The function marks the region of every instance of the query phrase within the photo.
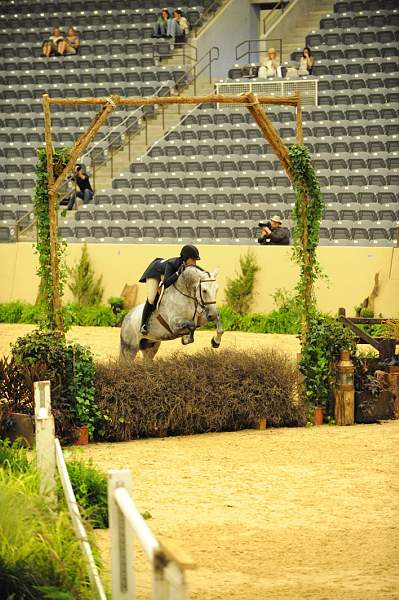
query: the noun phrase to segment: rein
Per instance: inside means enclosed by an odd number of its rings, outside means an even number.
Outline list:
[[[217,279],[208,279],[204,280],[200,280],[199,282],[200,302],[197,297],[186,293],[177,287],[176,283],[173,284],[173,287],[182,295],[190,299],[194,302],[194,306],[195,308],[193,318],[193,322],[198,311],[198,305],[203,309],[203,313],[206,309],[206,306],[209,305],[216,304],[216,300],[214,301],[204,301],[202,294],[202,286],[201,288],[202,283],[215,282]]]

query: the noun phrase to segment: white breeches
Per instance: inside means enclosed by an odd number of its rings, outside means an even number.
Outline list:
[[[146,281],[146,289],[148,302],[151,304],[154,304],[155,298],[158,290],[159,284],[159,280],[156,278],[147,278]]]

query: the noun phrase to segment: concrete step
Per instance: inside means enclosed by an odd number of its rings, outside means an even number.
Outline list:
[[[112,185],[112,179],[123,174],[128,177],[130,173],[130,164],[137,158],[145,154],[149,147],[164,136],[166,132],[174,126],[178,124],[182,116],[193,109],[195,105],[180,105],[180,112],[176,105],[172,105],[164,108],[164,118],[163,123],[161,111],[159,111],[156,117],[152,120],[147,121],[147,144],[146,141],[146,134],[144,129],[130,139],[130,159],[129,156],[129,147],[127,143],[124,148],[114,154],[112,159],[113,169],[111,174],[111,161],[95,170],[95,189],[97,193],[102,190],[111,189]],[[213,93],[214,84],[206,81],[198,81],[196,89],[196,95],[205,95]],[[192,85],[186,89],[182,95],[187,96],[194,95],[194,90]]]

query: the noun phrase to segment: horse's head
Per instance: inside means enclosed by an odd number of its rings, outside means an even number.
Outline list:
[[[217,320],[219,316],[216,304],[216,298],[218,290],[218,285],[216,279],[218,269],[211,273],[194,266],[186,268],[183,274],[186,285],[191,288],[193,296],[195,296],[199,307],[203,310],[208,321]]]

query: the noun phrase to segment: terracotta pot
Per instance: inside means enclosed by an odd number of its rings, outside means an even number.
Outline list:
[[[79,427],[79,436],[74,443],[76,445],[88,445],[89,441],[89,434],[88,427],[89,426],[86,425]]]
[[[322,425],[324,420],[325,408],[322,406],[315,406],[314,409],[314,425],[318,426]]]
[[[265,430],[267,427],[267,421],[265,417],[260,417],[256,425],[256,428],[259,430]]]

